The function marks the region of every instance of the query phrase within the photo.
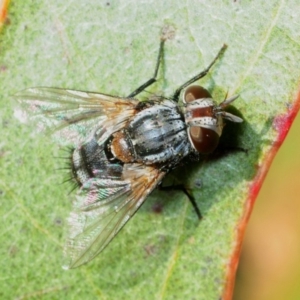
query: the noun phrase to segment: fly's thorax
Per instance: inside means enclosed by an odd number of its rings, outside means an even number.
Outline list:
[[[187,131],[189,140],[194,149],[200,153],[211,153],[217,146],[224,126],[221,114],[215,113],[218,111],[218,107],[207,90],[200,86],[191,85],[185,90],[183,96],[183,101],[185,106],[184,111],[185,121],[188,127]]]
[[[114,134],[114,137],[111,143],[111,151],[115,157],[125,163],[130,162],[137,162],[149,165],[154,164],[174,165],[191,151],[191,147],[187,137],[186,126],[182,115],[179,111],[175,102],[167,100],[160,104],[156,104],[137,113],[123,130]]]

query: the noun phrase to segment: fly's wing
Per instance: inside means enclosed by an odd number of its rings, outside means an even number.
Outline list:
[[[65,268],[74,268],[86,263],[91,260],[102,251],[138,209],[152,190],[157,186],[165,174],[157,169],[152,167],[139,164],[125,164],[123,168],[122,174],[118,180],[101,178],[92,178],[85,182],[81,188],[73,207],[73,210],[68,219],[70,234],[66,244],[65,251],[66,259]]]
[[[136,106],[139,102],[134,99],[123,98],[102,94],[62,89],[38,87],[40,88],[32,88],[22,91],[14,96],[19,99],[22,106],[22,120],[27,119],[27,117],[32,116],[37,119],[38,130],[50,129],[54,132],[54,136],[58,138],[61,143],[69,142],[75,144],[81,143],[93,136],[99,137],[99,143],[104,141],[114,132],[124,127],[127,120],[134,115]]]

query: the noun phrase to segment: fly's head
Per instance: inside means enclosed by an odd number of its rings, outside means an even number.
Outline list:
[[[201,86],[192,85],[185,90],[183,94],[184,111],[185,121],[188,127],[188,136],[193,149],[202,154],[210,153],[217,147],[224,125],[223,119],[225,119],[239,123],[244,121],[242,119],[224,110],[231,102],[238,98],[238,95],[224,100],[222,103],[218,104],[213,100],[209,92]]]

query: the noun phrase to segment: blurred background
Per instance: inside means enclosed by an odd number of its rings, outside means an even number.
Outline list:
[[[299,113],[286,139],[277,154],[273,162],[257,199],[247,228],[235,284],[234,300],[300,300],[300,137],[300,116]]]

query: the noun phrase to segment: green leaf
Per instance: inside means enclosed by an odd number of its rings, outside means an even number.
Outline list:
[[[2,28],[0,62],[0,100],[1,136],[0,147],[1,245],[1,298],[38,299],[174,299],[230,299],[243,233],[257,193],[272,159],[285,136],[299,107],[299,100],[296,101],[300,72],[297,64],[300,60],[299,41],[299,12],[296,1],[217,2],[211,1],[164,2],[160,1],[137,2],[133,1],[91,1],[87,4],[81,1],[16,1],[11,3],[8,15],[10,22]],[[61,183],[65,175],[56,169],[64,166],[65,162],[54,157],[62,155],[59,147],[47,136],[34,134],[34,124],[20,124],[16,102],[11,95],[25,88],[36,86],[49,86],[106,93],[125,96],[151,77],[154,71],[162,27],[174,30],[174,36],[166,42],[163,66],[158,82],[148,90],[170,96],[178,86],[206,67],[224,43],[230,47],[200,84],[209,89],[219,103],[228,91],[229,96],[239,93],[241,97],[234,103],[243,118],[244,124],[228,124],[222,142],[223,147],[237,146],[248,150],[247,154],[241,151],[235,151],[205,159],[198,164],[188,165],[174,173],[171,180],[184,181],[195,197],[204,217],[200,223],[186,196],[180,191],[163,192],[155,191],[140,210],[102,254],[86,266],[66,272],[61,269],[65,219],[71,208],[70,186]]]

